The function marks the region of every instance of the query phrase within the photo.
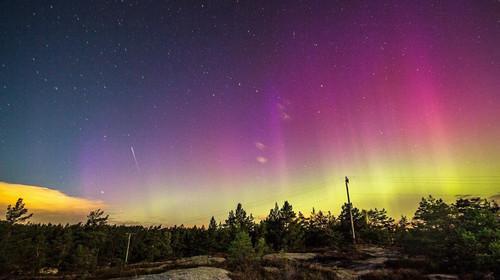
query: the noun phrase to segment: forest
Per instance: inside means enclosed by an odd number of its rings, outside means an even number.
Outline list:
[[[0,222],[0,276],[38,275],[41,270],[54,267],[61,273],[74,273],[91,277],[100,269],[118,267],[144,262],[152,262],[197,255],[221,255],[226,257],[233,270],[244,271],[255,265],[263,255],[272,252],[303,252],[319,248],[349,249],[353,247],[349,211],[350,204],[344,204],[338,216],[314,209],[308,214],[294,211],[292,205],[286,201],[281,206],[276,203],[265,219],[258,221],[239,204],[228,215],[224,221],[217,221],[212,217],[207,226],[153,226],[149,227],[116,225],[108,223],[108,217],[103,210],[98,209],[89,213],[86,223],[70,224],[39,224],[28,222],[32,215],[21,198],[13,205],[8,206],[5,219]],[[413,218],[402,217],[396,221],[388,215],[385,209],[361,210],[353,206],[352,212],[357,244],[374,244],[387,247],[394,247],[411,256],[424,256],[428,261],[426,265],[428,270],[455,272],[488,271],[498,275],[500,266],[500,212],[497,202],[479,198],[461,198],[450,204],[430,196],[421,199]],[[127,265],[125,259],[129,235],[130,239]]]

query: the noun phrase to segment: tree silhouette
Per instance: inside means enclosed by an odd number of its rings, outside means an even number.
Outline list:
[[[100,208],[89,213],[87,222],[70,225],[19,223],[31,217],[21,198],[16,205],[8,207],[7,221],[0,221],[0,279],[12,279],[4,276],[13,273],[34,276],[44,267],[56,268],[62,273],[76,273],[80,276],[96,273],[100,268],[121,266],[126,250],[128,233],[134,234],[130,249],[129,263],[162,261],[166,259],[209,254],[228,253],[232,267],[255,268],[260,257],[270,251],[298,251],[328,247],[341,251],[351,244],[349,209],[346,203],[337,219],[329,212],[314,210],[307,217],[294,211],[291,204],[286,201],[281,208],[276,204],[267,217],[256,226],[252,216],[246,212],[240,203],[230,214],[225,223],[220,224],[213,217],[206,227],[173,226],[169,227],[107,225],[108,217]],[[460,199],[451,204],[429,197],[422,200],[411,222],[403,217],[397,224],[384,209],[361,210],[353,207],[354,220],[360,243],[369,243],[383,245],[397,245],[405,254],[424,256],[429,261],[424,269],[454,272],[486,271],[498,273],[500,256],[500,209],[496,203],[482,199]]]
[[[291,204],[286,200],[280,210],[277,203],[275,203],[275,207],[271,209],[269,215],[263,222],[263,226],[265,230],[265,235],[268,242],[275,250],[286,249],[297,249],[302,246],[303,236],[303,231]]]
[[[215,219],[214,216],[212,216],[210,221],[209,223],[208,230],[212,232],[216,231],[217,229],[217,224]]]
[[[101,226],[106,225],[109,217],[109,215],[104,215],[104,211],[100,209],[96,209],[98,210],[91,211],[87,217],[86,227],[87,226],[93,227],[97,226]]]
[[[6,215],[6,219],[8,223],[13,224],[26,221],[27,220],[33,216],[33,214],[32,213],[28,214],[28,209],[26,208],[22,198],[18,198],[18,199],[14,207],[11,206],[13,205],[8,205]]]
[[[238,203],[236,209],[229,212],[227,220],[225,225],[229,230],[231,239],[234,239],[236,233],[240,231],[244,231],[250,234],[254,229],[255,224],[254,219],[252,215],[247,215],[246,211],[243,208],[241,203]]]

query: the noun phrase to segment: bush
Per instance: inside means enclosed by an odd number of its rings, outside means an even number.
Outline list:
[[[258,239],[256,244],[255,245],[255,253],[256,257],[260,259],[264,255],[270,251],[270,249],[266,243],[265,239],[262,237]]]
[[[246,267],[250,264],[249,263],[255,259],[255,252],[253,247],[251,241],[250,237],[248,233],[244,231],[237,232],[234,240],[230,244],[228,250],[228,259],[231,264],[239,268]]]

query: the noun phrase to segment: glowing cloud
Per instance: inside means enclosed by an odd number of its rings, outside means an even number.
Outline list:
[[[105,208],[105,204],[100,201],[96,201],[70,196],[60,191],[44,187],[8,183],[4,182],[0,182],[0,214],[4,215],[7,205],[11,204],[14,205],[18,198],[22,198],[30,212],[34,214],[32,221],[37,222],[77,222],[83,220],[90,210],[101,208]]]
[[[262,164],[263,164],[267,163],[268,159],[262,156],[259,156],[256,158],[257,162],[258,162]]]
[[[264,151],[266,149],[266,145],[261,142],[256,142],[255,145],[258,150]]]

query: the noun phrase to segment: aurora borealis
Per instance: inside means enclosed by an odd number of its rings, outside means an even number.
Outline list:
[[[0,181],[24,185],[43,186],[85,201],[85,205],[104,205],[116,223],[203,224],[213,215],[220,219],[239,202],[257,217],[265,216],[275,201],[289,200],[296,209],[308,213],[313,207],[337,213],[345,198],[343,178],[350,175],[353,202],[356,206],[386,208],[391,215],[411,214],[419,198],[430,194],[448,199],[460,195],[495,196],[500,189],[500,5],[497,1],[95,1],[2,1],[0,7]],[[2,183],[0,192],[15,197],[17,188]],[[1,205],[15,202],[2,197]]]

